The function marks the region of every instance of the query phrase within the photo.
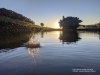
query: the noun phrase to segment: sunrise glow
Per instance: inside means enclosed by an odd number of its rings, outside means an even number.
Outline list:
[[[60,28],[59,25],[58,21],[57,23],[56,21],[56,28]]]

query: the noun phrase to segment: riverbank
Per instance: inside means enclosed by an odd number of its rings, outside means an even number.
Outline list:
[[[0,32],[25,32],[38,31],[36,32],[41,31],[46,31],[55,30],[57,29],[47,27],[43,27],[38,25],[34,25],[30,23],[23,22],[19,22],[15,20],[13,22],[13,20],[6,22],[6,20],[1,20],[0,23]],[[6,18],[6,17],[5,16],[5,18]],[[3,18],[2,17],[2,19],[3,19]],[[10,19],[10,18],[9,17],[9,19]]]
[[[21,14],[18,13],[11,10],[9,10],[5,8],[0,8],[0,32],[24,32],[37,31],[45,31],[54,30],[54,28],[45,27],[37,25],[36,25],[34,21],[29,18],[26,17]]]
[[[77,31],[100,31],[100,29],[77,29]]]
[[[2,16],[0,16],[0,32],[5,31],[11,31],[15,32],[22,31],[35,31],[48,30],[53,30],[54,28],[43,27],[38,25],[35,25],[31,23],[18,20],[19,19],[13,19],[8,17]]]

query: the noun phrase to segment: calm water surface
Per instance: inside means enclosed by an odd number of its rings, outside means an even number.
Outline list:
[[[29,34],[29,33],[21,35],[22,34],[18,35],[17,34],[12,36],[0,36],[0,75],[100,75],[100,32],[92,32],[80,31],[76,32],[70,31],[65,32],[59,31],[53,31],[51,32],[44,32],[33,34]],[[35,35],[35,38],[39,40],[41,45],[41,47],[39,48],[29,48],[25,46],[27,43],[31,35]],[[79,71],[77,72],[72,72],[74,71]],[[83,70],[84,69],[86,70]],[[86,72],[87,71],[89,72]]]

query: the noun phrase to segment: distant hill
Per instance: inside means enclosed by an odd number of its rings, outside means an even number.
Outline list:
[[[9,10],[5,8],[0,8],[0,16],[2,16],[9,17],[13,19],[17,19],[22,21],[27,22],[34,24],[34,23],[31,19],[24,16],[23,15],[11,10]]]
[[[42,30],[46,31],[55,30],[57,29],[47,27],[39,26],[40,25],[35,25],[35,22],[31,20],[31,19],[24,16],[23,15],[11,10],[9,10],[5,8],[0,8],[0,32],[6,33],[7,32],[21,32],[25,31],[23,32],[34,31],[44,31]]]

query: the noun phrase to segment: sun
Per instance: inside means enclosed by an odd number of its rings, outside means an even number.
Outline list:
[[[59,25],[58,21],[57,23],[56,21],[56,28],[60,28]]]

